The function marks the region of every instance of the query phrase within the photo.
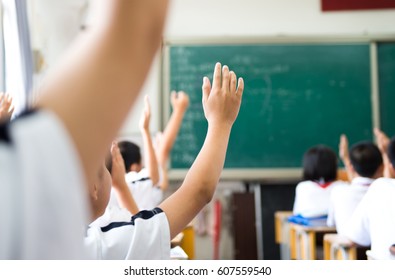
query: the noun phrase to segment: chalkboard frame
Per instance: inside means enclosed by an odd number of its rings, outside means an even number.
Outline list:
[[[169,105],[170,94],[169,90],[170,82],[169,67],[170,69],[170,57],[169,53],[172,46],[183,45],[187,46],[200,45],[235,45],[258,44],[287,44],[291,45],[316,44],[320,45],[331,44],[342,44],[365,43],[370,44],[370,67],[372,126],[380,128],[379,79],[378,75],[377,44],[381,42],[395,42],[395,34],[386,35],[354,36],[341,35],[339,36],[302,36],[254,37],[231,37],[217,38],[205,37],[183,38],[168,38],[164,41],[161,56],[161,64],[162,112],[162,129],[167,122],[170,116],[170,109]],[[224,168],[221,175],[221,179],[228,180],[241,180],[253,182],[258,181],[279,181],[283,182],[301,180],[302,168]],[[183,179],[189,169],[175,169],[169,166],[169,178],[173,180]]]

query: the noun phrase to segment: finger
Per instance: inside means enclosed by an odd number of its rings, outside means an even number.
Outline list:
[[[210,90],[211,92],[211,87],[210,80],[206,77],[203,78],[202,93],[202,98],[203,102],[207,101],[208,97],[209,99]]]
[[[221,64],[218,62],[217,62],[214,69],[213,80],[212,88],[220,88],[221,86]]]
[[[176,91],[173,90],[171,93],[170,97],[172,105],[176,100],[177,98],[177,94]]]
[[[378,136],[380,132],[380,131],[376,126],[374,129],[374,133],[377,138]]]
[[[13,105],[9,110],[9,115],[12,115],[14,111],[15,107]]]
[[[244,89],[244,82],[243,78],[239,78],[238,81],[238,87],[236,93],[238,95],[241,97],[242,97]]]
[[[225,64],[222,68],[222,88],[225,92],[229,92],[230,86],[230,78],[229,67],[226,65]]]
[[[236,93],[237,78],[235,73],[232,71],[230,71],[230,92],[233,93],[231,94]]]
[[[110,151],[113,156],[114,154],[115,147],[118,147],[118,145],[116,141],[113,141],[111,144],[111,146]]]
[[[341,134],[340,141],[341,144],[343,145],[345,141],[345,135],[343,134]]]
[[[149,116],[150,112],[150,104],[148,95],[145,95],[144,101],[145,105],[145,110],[146,114],[148,114]]]

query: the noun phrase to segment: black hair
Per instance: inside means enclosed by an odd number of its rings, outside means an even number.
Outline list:
[[[141,154],[139,146],[129,141],[122,141],[118,143],[118,145],[119,149],[125,164],[126,173],[127,172],[129,172],[130,166],[133,164],[140,164],[141,162]]]
[[[383,161],[381,153],[377,146],[373,143],[368,141],[362,141],[364,142],[359,142],[353,145],[350,150],[350,160],[352,165],[354,169],[360,176],[372,178],[383,163]]]
[[[387,151],[389,159],[393,167],[395,168],[395,135],[390,141],[389,146],[388,144],[388,149]]]
[[[303,161],[303,180],[319,181],[324,180],[324,182],[331,182],[337,179],[337,157],[335,152],[330,148],[324,145],[318,145],[311,148],[304,154]]]

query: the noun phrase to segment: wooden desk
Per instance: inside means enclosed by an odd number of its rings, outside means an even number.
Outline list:
[[[185,252],[188,255],[189,259],[194,259],[195,257],[195,239],[193,223],[190,223],[182,232],[183,234],[183,238],[181,242],[180,246]]]
[[[306,260],[313,260],[317,259],[316,236],[319,233],[335,233],[336,231],[335,227],[318,226],[316,227],[306,226],[290,223],[290,247],[291,259]]]
[[[324,260],[356,260],[356,249],[352,242],[346,238],[337,234],[324,234]]]
[[[185,233],[181,232],[180,233],[175,236],[177,237],[174,237],[171,241],[171,248],[173,248],[177,246],[181,246],[182,240],[183,242],[184,234]]]
[[[357,250],[367,251],[370,247],[361,247],[356,245],[345,237],[337,234],[324,234],[324,260],[353,260],[362,259],[361,256],[358,258]]]
[[[280,255],[281,259],[285,260],[289,260],[290,258],[290,234],[288,218],[293,215],[293,211],[276,211],[274,216],[275,228],[275,242],[280,245]]]

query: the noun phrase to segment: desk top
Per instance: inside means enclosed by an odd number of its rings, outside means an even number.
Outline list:
[[[319,226],[308,226],[291,223],[291,227],[292,227],[296,230],[304,231],[308,232],[312,231],[313,232],[336,232],[336,228],[335,227]]]

